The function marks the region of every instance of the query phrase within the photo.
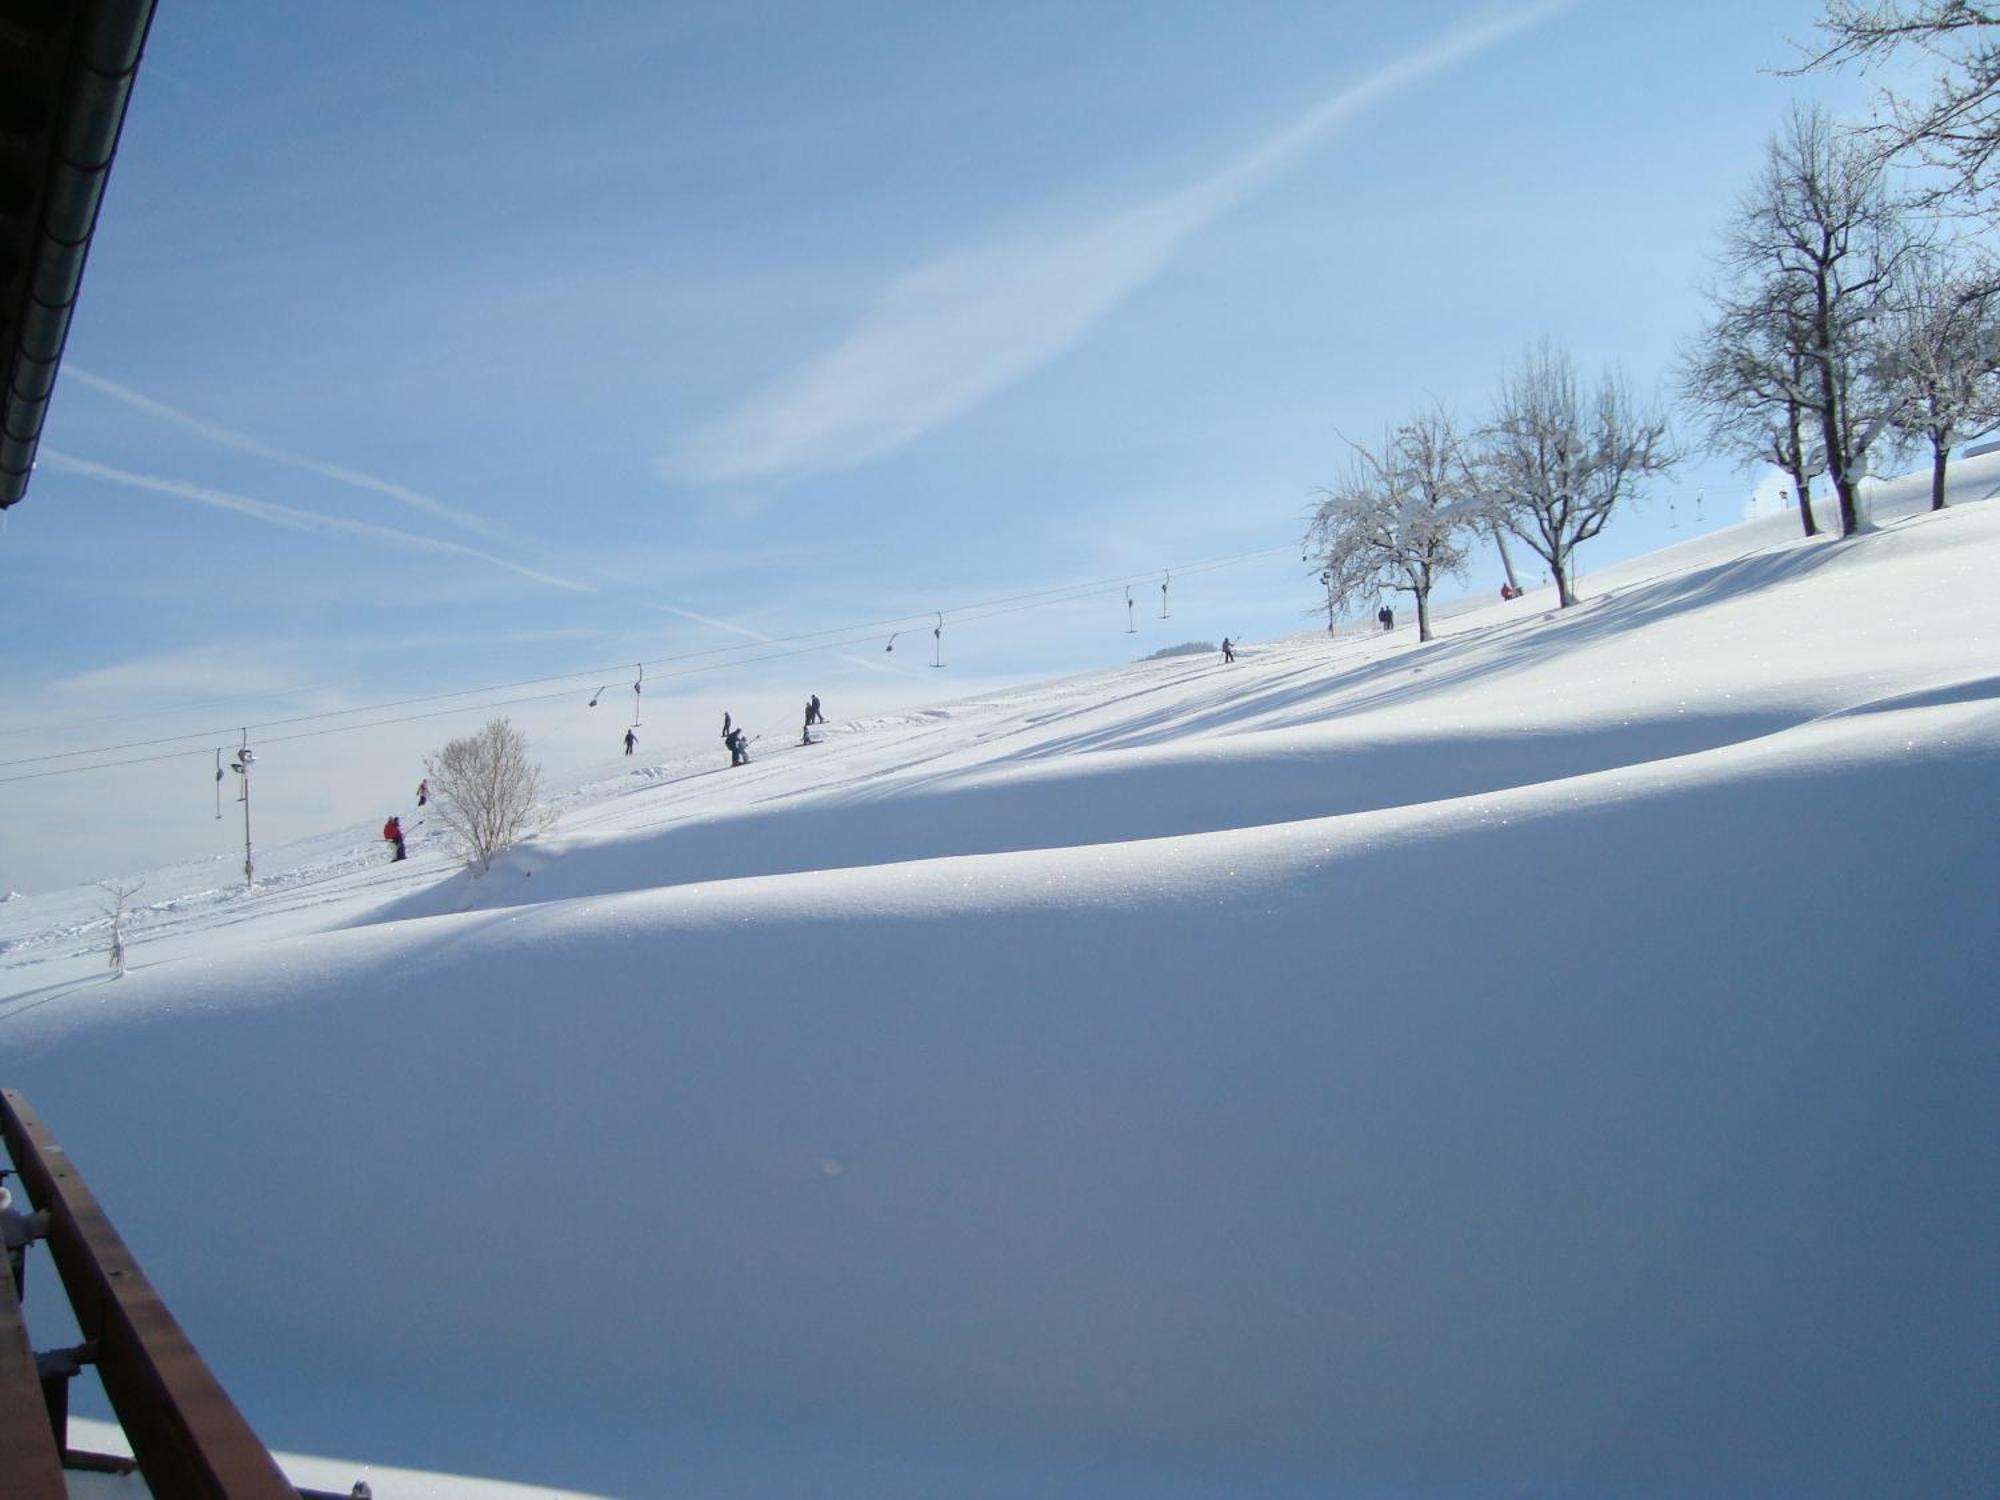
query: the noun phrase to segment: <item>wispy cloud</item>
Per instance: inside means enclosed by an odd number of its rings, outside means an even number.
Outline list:
[[[129,713],[135,705],[150,707],[161,701],[177,702],[196,694],[213,693],[218,683],[227,683],[238,698],[283,692],[294,685],[295,675],[289,665],[267,650],[233,644],[199,646],[136,657],[80,672],[38,687],[37,696],[60,700],[59,706],[68,709],[106,704],[120,706]]]
[[[347,535],[395,549],[473,559],[550,587],[582,593],[597,593],[593,586],[532,569],[471,546],[382,525],[326,515],[164,477],[139,474],[55,451],[44,445],[40,459],[54,470],[163,494],[248,517],[297,532]]]
[[[62,377],[222,446],[389,498],[407,507],[492,540],[513,540],[502,527],[419,491],[367,473],[269,444],[251,435],[188,413],[123,385],[66,363]]]
[[[1065,233],[1010,238],[948,255],[898,277],[845,340],[790,372],[733,412],[695,433],[665,466],[670,475],[708,483],[785,480],[848,469],[897,449],[1056,358],[1122,299],[1152,278],[1183,242],[1300,160],[1335,130],[1403,89],[1469,58],[1569,7],[1573,0],[1549,0],[1460,26],[1325,100],[1221,170],[1176,191]]]

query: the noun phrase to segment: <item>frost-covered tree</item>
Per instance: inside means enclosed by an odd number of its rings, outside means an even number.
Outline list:
[[[1431,640],[1430,596],[1438,580],[1462,571],[1466,561],[1464,537],[1476,522],[1465,440],[1444,410],[1435,407],[1386,433],[1378,451],[1352,441],[1347,475],[1322,494],[1307,536],[1308,559],[1317,562],[1328,591],[1329,613],[1386,592],[1409,592],[1416,602],[1420,640]]]
[[[1929,254],[1912,258],[1877,344],[1878,375],[1895,400],[1890,425],[1912,445],[1929,445],[1932,471],[1932,510],[1944,508],[1949,448],[1960,439],[1983,432],[2000,420],[2000,289],[1990,265]]]
[[[100,907],[111,923],[108,963],[117,977],[123,977],[127,968],[127,953],[123,938],[123,924],[130,898],[144,887],[144,880],[124,882],[106,880],[98,883],[106,898]]]
[[[1810,477],[1823,467],[1823,450],[1814,436],[1806,401],[1808,361],[1794,333],[1806,323],[1786,310],[1769,306],[1761,297],[1785,290],[1766,285],[1741,298],[1715,293],[1715,315],[1682,357],[1677,377],[1684,406],[1706,430],[1710,448],[1747,464],[1774,464],[1790,477],[1805,536],[1817,533],[1809,492]]]
[[[1722,261],[1725,283],[1718,293],[1719,317],[1749,322],[1735,337],[1762,355],[1761,374],[1800,408],[1838,499],[1843,536],[1861,528],[1857,496],[1870,448],[1893,414],[1896,398],[1875,376],[1873,349],[1881,324],[1891,311],[1897,273],[1916,245],[1885,185],[1881,165],[1863,145],[1837,131],[1817,106],[1795,106],[1785,128],[1769,141],[1763,166],[1726,230]]]
[[[432,811],[456,839],[462,859],[475,874],[483,874],[495,857],[533,829],[541,770],[528,759],[526,737],[505,717],[494,719],[473,735],[453,740],[424,761]]]
[[[1511,530],[1547,565],[1562,607],[1574,604],[1570,562],[1576,546],[1598,535],[1620,501],[1631,498],[1646,477],[1666,471],[1673,464],[1664,417],[1637,405],[1623,377],[1607,371],[1594,393],[1585,394],[1568,353],[1545,338],[1503,377],[1492,418],[1479,436],[1476,455],[1478,487]]]
[[[1931,89],[1925,98],[1884,91],[1884,117],[1862,131],[1877,155],[1901,156],[1940,170],[1943,178],[1926,197],[1934,206],[1968,208],[1992,218],[2000,217],[2000,6],[1961,0],[1827,0],[1826,15],[1819,24],[1823,39],[1801,71],[1856,64],[1863,68],[1911,60],[1930,73]]]

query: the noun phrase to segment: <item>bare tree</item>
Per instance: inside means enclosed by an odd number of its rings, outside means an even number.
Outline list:
[[[100,904],[100,908],[111,921],[111,938],[107,962],[119,978],[126,973],[126,951],[122,934],[123,923],[130,898],[145,886],[143,880],[124,881],[98,881],[98,888],[106,894],[107,900]]]
[[[483,874],[495,857],[533,829],[541,769],[528,760],[526,737],[505,716],[488,722],[477,734],[453,740],[424,762],[433,812],[457,840],[462,860],[476,874]]]
[[[1839,133],[1816,106],[1795,106],[1785,128],[1768,143],[1764,165],[1726,231],[1722,263],[1730,284],[1721,301],[1724,317],[1750,321],[1749,342],[1763,353],[1760,376],[1772,381],[1783,400],[1799,405],[1837,495],[1843,536],[1861,530],[1857,489],[1867,470],[1867,452],[1894,412],[1895,396],[1875,379],[1871,353],[1879,325],[1891,309],[1896,274],[1917,246],[1884,185],[1881,165],[1864,147]]]
[[[1600,533],[1619,501],[1630,498],[1647,476],[1664,472],[1672,465],[1664,417],[1637,406],[1623,378],[1607,372],[1593,396],[1583,394],[1570,355],[1544,338],[1502,381],[1493,417],[1481,435],[1477,460],[1479,487],[1503,517],[1505,525],[1548,565],[1562,607],[1575,603],[1569,563],[1576,546]]]
[[[1764,285],[1741,297],[1715,291],[1716,314],[1681,359],[1678,377],[1683,404],[1706,429],[1711,449],[1734,455],[1746,465],[1769,462],[1790,476],[1805,536],[1818,533],[1810,498],[1810,478],[1823,467],[1823,449],[1809,434],[1813,430],[1805,400],[1808,360],[1792,334],[1805,323],[1789,310],[1769,305],[1768,296],[1786,289]]]
[[[1954,442],[1985,430],[2000,420],[2000,289],[1989,266],[1932,253],[1912,259],[1890,316],[1885,320],[1877,347],[1878,373],[1895,399],[1890,425],[1911,444],[1929,444],[1932,470],[1932,510],[1944,508],[1949,449]]]
[[[1336,606],[1347,606],[1385,591],[1411,593],[1416,601],[1420,640],[1432,640],[1428,601],[1436,582],[1465,568],[1466,552],[1462,539],[1474,523],[1465,440],[1443,409],[1435,407],[1385,434],[1379,453],[1352,441],[1348,473],[1335,488],[1324,491],[1307,536],[1307,553],[1316,553],[1328,592],[1329,622]]]
[[[1961,205],[1992,218],[2000,211],[2000,36],[2000,7],[1955,0],[1829,0],[1820,27],[1826,42],[1797,71],[1836,68],[1852,63],[1864,69],[1907,57],[1929,63],[1934,71],[1931,93],[1920,100],[1884,91],[1885,118],[1863,131],[1878,157],[1901,156],[1940,170],[1945,176],[1925,198],[1934,207]]]

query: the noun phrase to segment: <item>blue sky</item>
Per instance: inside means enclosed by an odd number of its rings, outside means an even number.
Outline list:
[[[1772,77],[1811,30],[1818,3],[1320,4],[1241,5],[175,5],[161,8],[126,129],[34,484],[0,535],[0,623],[17,645],[0,668],[1,759],[264,720],[946,609],[948,671],[865,648],[659,681],[641,743],[649,753],[706,744],[722,706],[789,734],[797,700],[816,688],[837,716],[1129,659],[1166,642],[1298,631],[1318,589],[1289,552],[1315,488],[1336,476],[1340,431],[1367,435],[1433,397],[1476,421],[1502,369],[1543,333],[1663,394],[1674,352],[1695,326],[1714,235],[1791,96],[1808,91],[1857,116],[1865,83]],[[0,785],[10,825],[0,883],[33,890],[223,849],[202,749],[190,760]],[[425,750],[480,720],[477,711],[267,753],[269,836],[375,819],[407,801]],[[1699,455],[1584,552],[1583,569],[1647,550],[1689,525],[1697,489],[1710,524],[1736,518],[1752,478]],[[1115,598],[950,625],[953,604],[1270,548],[1268,558],[1183,579],[1166,622],[1145,584],[1135,639]],[[582,706],[586,694],[519,712],[558,781],[612,757],[621,728]],[[1465,587],[1498,584],[1483,555]]]

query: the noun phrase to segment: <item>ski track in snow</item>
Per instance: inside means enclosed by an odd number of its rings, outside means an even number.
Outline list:
[[[0,904],[0,1047],[253,1422],[275,1446],[623,1495],[1873,1495],[1984,1493],[2000,1475],[1993,1250],[2000,1237],[1995,810],[2000,794],[2000,507],[1916,512],[1913,481],[1877,491],[1878,536],[1802,541],[1772,517],[1586,576],[1583,605],[1557,613],[1545,594],[1453,612],[1424,646],[1411,631],[1244,646],[1235,665],[1187,655],[828,727],[814,747],[767,736],[745,769],[714,753],[630,769],[558,797],[554,826],[471,881],[428,828],[402,865],[357,829],[267,853],[247,894],[218,860],[153,873],[127,923],[132,972],[112,981],[94,889]],[[455,1493],[451,1479],[382,1472],[376,1495]],[[1991,490],[2000,457],[1960,466],[1961,494]]]

